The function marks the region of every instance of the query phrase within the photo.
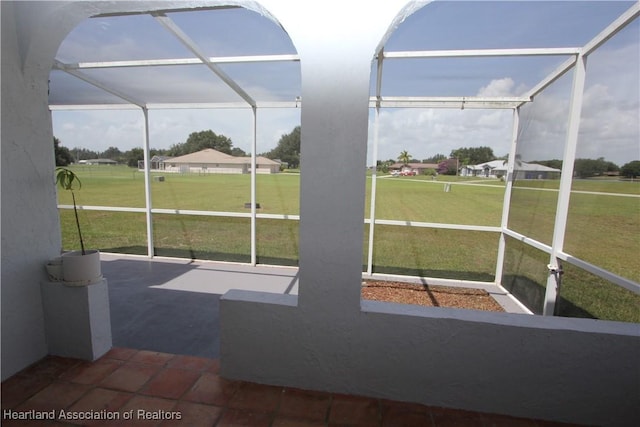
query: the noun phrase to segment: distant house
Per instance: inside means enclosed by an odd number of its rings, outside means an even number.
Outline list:
[[[79,164],[94,165],[117,165],[116,161],[109,159],[105,159],[100,158],[96,159],[92,159],[80,160],[78,162]]]
[[[438,168],[438,164],[422,163],[410,163],[406,164],[402,163],[395,163],[389,166],[389,171],[397,171],[402,173],[409,172],[413,172],[417,175],[422,174],[426,170],[430,169],[437,170]]]
[[[465,165],[460,168],[460,176],[491,178],[501,178],[507,175],[507,163],[503,160],[495,160],[493,161],[484,163],[477,165]],[[561,170],[533,163],[519,162],[515,168],[515,179],[558,179],[560,175]]]
[[[214,149],[205,149],[200,151],[172,158],[158,159],[157,164],[157,170],[162,170],[166,172],[183,173],[214,173],[245,174],[251,172],[251,157],[235,157],[221,152]],[[280,172],[280,163],[267,158],[260,156],[256,158],[256,164],[257,168],[256,173],[261,174],[272,174]],[[150,165],[154,166],[153,158]]]

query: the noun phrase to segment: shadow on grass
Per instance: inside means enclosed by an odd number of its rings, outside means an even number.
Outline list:
[[[545,288],[536,282],[524,276],[512,275],[504,275],[502,282],[502,286],[534,313],[541,315],[543,311],[545,292]],[[588,311],[576,305],[562,296],[558,296],[555,310],[556,316],[582,318],[590,318],[595,319],[597,317]]]
[[[179,258],[197,260],[245,263],[250,263],[251,259],[249,254],[228,253],[190,249],[168,248],[160,248],[156,247],[154,250],[156,256]],[[271,257],[257,255],[257,263],[264,264],[282,266],[298,266],[298,260],[289,258]],[[147,255],[147,246],[128,246],[126,247],[100,248],[100,251],[133,255]]]

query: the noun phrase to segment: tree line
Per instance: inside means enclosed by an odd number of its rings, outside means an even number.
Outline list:
[[[210,148],[237,157],[244,157],[250,155],[238,147],[234,147],[231,139],[221,134],[217,134],[211,130],[205,130],[191,133],[185,142],[174,144],[167,149],[150,149],[150,157],[157,156],[177,157]],[[131,167],[138,167],[139,161],[143,160],[144,156],[143,148],[137,147],[124,152],[116,147],[110,147],[106,150],[101,152],[79,147],[71,149],[64,147],[59,139],[54,136],[54,147],[56,166],[64,166],[84,160],[97,159],[109,159],[121,164],[125,164]],[[271,150],[259,155],[272,159],[279,159],[288,163],[291,168],[299,168],[300,150],[300,126],[296,126],[289,134],[282,135],[276,147]]]
[[[243,150],[233,146],[232,140],[224,135],[215,133],[211,129],[191,133],[185,142],[174,144],[169,149],[151,149],[149,154],[171,157],[181,156],[208,148],[212,148],[227,154],[241,157],[250,155]],[[489,146],[463,147],[452,150],[448,156],[439,153],[415,162],[437,164],[436,173],[455,175],[460,166],[481,164],[495,160],[507,160],[508,156],[497,157]],[[100,158],[110,159],[137,168],[139,160],[143,160],[143,148],[136,148],[123,152],[116,147],[110,147],[101,153],[84,148],[69,149],[61,145],[60,141],[54,137],[54,145],[56,165],[61,166],[85,160]],[[597,159],[575,159],[574,175],[579,178],[618,174],[625,177],[640,177],[640,160],[630,161],[621,167],[601,157]],[[287,163],[289,168],[300,168],[300,143],[301,127],[297,126],[290,132],[281,136],[275,148],[258,155]],[[377,169],[386,173],[390,166],[398,161],[407,164],[415,159],[407,150],[403,150],[397,158],[378,162]],[[554,159],[550,160],[535,160],[530,162],[558,169],[562,169],[562,160]]]

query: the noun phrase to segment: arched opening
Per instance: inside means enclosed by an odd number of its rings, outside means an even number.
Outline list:
[[[139,12],[113,11],[83,20],[61,44],[51,73],[49,97],[54,133],[73,158],[72,168],[84,183],[77,195],[85,244],[103,251],[103,270],[114,292],[111,301],[116,345],[177,353],[181,351],[200,356],[218,357],[218,298],[231,287],[260,286],[261,276],[248,274],[221,279],[228,272],[193,260],[294,266],[298,264],[299,166],[293,161],[300,151],[300,64],[294,45],[282,27],[267,16],[242,7],[214,6],[195,9],[174,9]],[[64,250],[73,249],[78,244],[70,195],[58,192]],[[145,263],[121,258],[119,253],[174,258],[163,266],[145,267]],[[273,292],[290,292],[295,278],[295,269],[281,274],[281,285]],[[187,306],[194,315],[181,318],[171,310]],[[126,294],[139,300],[137,308],[126,302]],[[131,276],[142,278],[135,287]],[[179,291],[200,292],[200,296]],[[178,332],[174,338],[166,330]]]
[[[621,265],[634,263],[630,258],[614,267],[601,244],[604,229],[614,237],[617,247],[627,248],[635,244],[627,231],[640,228],[632,213],[636,203],[633,186],[614,175],[637,154],[638,125],[620,126],[617,132],[604,132],[606,116],[616,115],[615,121],[630,120],[629,112],[612,113],[624,105],[637,104],[637,91],[625,92],[622,87],[637,74],[637,53],[630,53],[637,30],[637,21],[618,32],[610,23],[630,5],[602,6],[597,21],[591,8],[575,4],[542,7],[508,2],[493,6],[489,14],[487,4],[462,5],[451,2],[433,2],[414,12],[391,33],[373,61],[371,76],[371,102],[368,168],[370,175],[367,204],[364,266],[369,278],[386,280],[363,290],[364,297],[439,306],[433,285],[481,288],[496,296],[503,310],[638,322],[630,307],[637,303],[637,274]],[[611,218],[594,216],[601,197],[611,197],[628,222],[612,230]],[[550,295],[549,256],[554,264],[563,263],[573,276],[563,275],[564,286],[558,295]],[[575,88],[579,54],[595,58],[593,70],[589,66],[586,85]],[[502,18],[525,15],[529,21],[544,20],[546,39],[535,25],[522,27],[519,20]],[[471,308],[484,306],[455,297],[456,289],[451,289],[448,304]],[[608,309],[601,306],[603,295],[584,288],[584,283],[596,283],[613,303]],[[411,293],[404,293],[389,281],[411,282]],[[603,77],[605,68],[621,70],[620,80]],[[594,104],[602,106],[605,98],[612,102],[596,120]],[[582,241],[559,256],[563,242]],[[569,13],[575,26],[568,32],[564,18]],[[562,165],[575,162],[578,169],[563,171]],[[569,115],[570,107],[580,109],[584,105],[582,114]],[[580,128],[580,135],[569,132],[572,125]],[[571,94],[584,91],[584,101]],[[570,151],[574,143],[584,155]],[[583,192],[588,187],[595,193],[590,197]],[[580,232],[574,224],[584,224]],[[591,256],[590,261],[577,253]],[[420,290],[421,298],[412,298]],[[569,197],[571,209],[566,213]]]
[[[272,220],[298,215],[296,186],[281,178],[267,177],[284,169],[279,159],[269,159],[281,135],[299,125],[300,89],[299,65],[295,49],[285,32],[270,19],[242,7],[221,8],[99,16],[84,21],[62,42],[50,80],[50,101],[53,112],[54,133],[84,165],[80,173],[111,176],[112,190],[103,191],[100,179],[85,187],[83,205],[123,208],[107,214],[99,209],[93,211],[102,221],[87,219],[94,226],[95,244],[104,251],[256,263],[276,251],[262,235],[283,235],[277,247],[286,247],[294,227],[285,227],[291,233],[281,233],[269,229],[279,225],[278,221],[269,226],[258,214],[268,214]],[[115,168],[95,168],[96,158],[103,154],[132,168],[118,174]],[[149,156],[150,176],[147,200],[144,177],[144,153]],[[129,223],[127,236],[113,234],[115,223]],[[285,256],[288,264],[296,264],[297,254],[289,249]],[[264,198],[252,204],[260,204],[259,212],[250,209],[252,197]],[[147,221],[156,220],[153,228],[139,213],[140,208],[147,209]],[[252,181],[252,154],[255,158],[257,177]],[[64,246],[71,244],[63,227]],[[133,207],[133,215],[121,213]],[[216,152],[202,152],[211,148]]]

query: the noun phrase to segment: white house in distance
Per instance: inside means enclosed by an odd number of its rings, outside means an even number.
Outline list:
[[[156,165],[157,169],[165,172],[184,173],[214,173],[245,174],[251,171],[251,157],[236,157],[210,148],[196,152],[176,157],[162,159],[156,163],[152,162],[152,167]],[[260,156],[256,158],[257,174],[273,174],[280,172],[280,163],[267,158]]]
[[[460,176],[475,177],[495,178],[499,179],[505,176],[507,172],[507,163],[503,160],[496,160],[477,165],[467,165],[460,168]],[[560,175],[561,170],[533,163],[517,162],[515,169],[515,179],[558,179]]]

